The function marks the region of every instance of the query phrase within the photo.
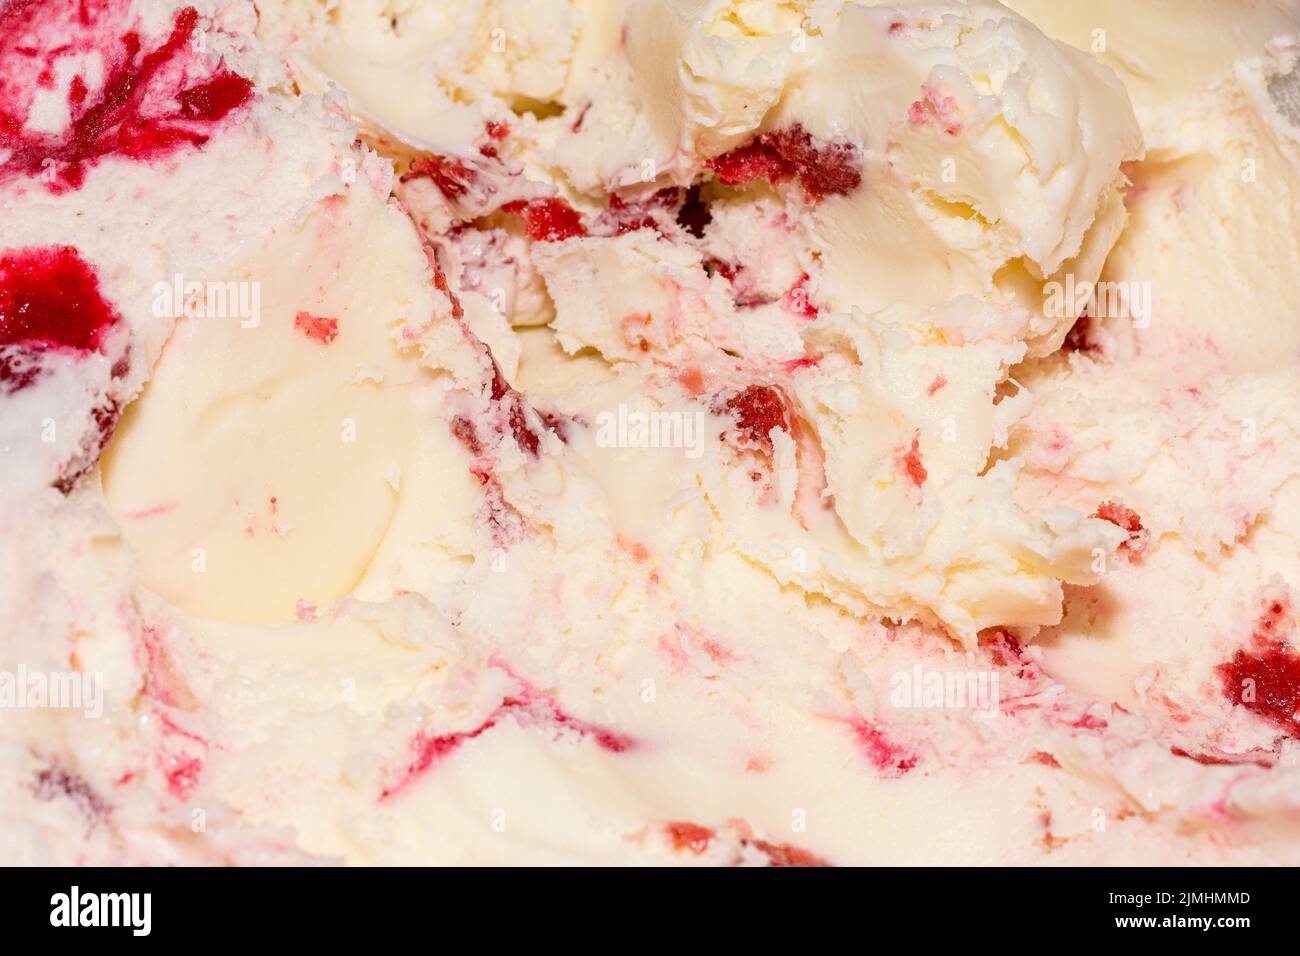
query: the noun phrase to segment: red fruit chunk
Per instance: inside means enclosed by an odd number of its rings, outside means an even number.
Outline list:
[[[295,317],[295,328],[311,339],[326,345],[332,343],[338,334],[338,323],[336,319],[317,316],[300,310]]]
[[[1234,705],[1240,706],[1270,721],[1291,736],[1300,735],[1300,656],[1293,645],[1282,637],[1283,631],[1295,629],[1288,604],[1281,599],[1268,603],[1256,626],[1250,648],[1239,649],[1230,660],[1220,665],[1217,671],[1223,682],[1225,694]]]
[[[811,303],[806,287],[810,278],[805,272],[800,278],[788,291],[785,297],[785,304],[788,311],[799,317],[807,319],[816,319],[819,313],[819,308]]]
[[[638,202],[628,202],[615,195],[610,195],[609,209],[598,218],[595,229],[598,233],[604,235],[621,235],[641,229],[652,229],[663,233],[660,221],[652,214],[656,209],[670,212],[676,209],[682,200],[682,191],[670,187],[658,191],[645,200]]]
[[[223,118],[234,110],[247,104],[252,99],[253,89],[251,81],[239,75],[223,71],[207,82],[181,92],[177,98],[181,108],[181,113],[186,119],[214,122]]]
[[[928,478],[928,473],[924,466],[919,449],[919,437],[914,436],[910,449],[901,455],[898,460],[899,468],[916,487],[920,488]]]
[[[837,142],[821,146],[815,145],[810,135],[794,127],[777,135],[778,150],[794,165],[797,177],[809,199],[819,201],[831,195],[847,195],[859,187],[862,179],[857,148],[846,142]]]
[[[70,82],[68,95],[70,104],[74,106],[80,106],[85,100],[89,92],[88,88],[84,80],[79,76],[74,76]]]
[[[461,160],[431,155],[416,158],[412,162],[408,172],[401,176],[401,182],[405,183],[418,178],[429,178],[448,200],[455,201],[467,194],[477,178],[477,172]]]
[[[941,95],[938,91],[928,85],[924,87],[925,97],[912,103],[909,109],[909,121],[914,125],[920,126],[930,124],[937,124],[950,136],[957,136],[964,126],[954,97]]]
[[[902,746],[894,742],[879,728],[865,720],[856,719],[849,722],[861,751],[877,770],[888,776],[900,776],[915,768],[918,763],[918,757]]]
[[[493,376],[490,393],[493,400],[498,401],[510,394],[514,391],[506,380],[500,367],[493,356],[489,355],[493,370]]]
[[[845,195],[859,187],[862,179],[858,149],[848,142],[819,143],[799,125],[795,125],[786,128],[761,134],[749,143],[715,158],[710,164],[721,182],[728,185],[744,185],[761,178],[775,184],[797,177],[809,201],[818,202],[831,195]]]
[[[58,40],[68,34],[73,11],[70,4],[9,4],[0,15],[0,150],[9,153],[0,174],[40,175],[50,191],[57,193],[81,187],[87,169],[112,154],[141,162],[161,158],[183,147],[201,147],[209,140],[209,127],[252,100],[252,83],[223,69],[204,71],[200,55],[190,50],[190,40],[198,27],[199,15],[192,6],[178,10],[170,36],[152,51],[145,51],[139,34],[132,30],[115,37],[103,31],[107,12],[101,4],[92,18],[85,0],[76,5],[81,31],[73,30],[71,43]],[[105,59],[104,84],[92,93],[82,76],[72,78],[67,100],[72,119],[63,133],[24,132],[23,116],[30,108],[23,71],[28,60],[44,58],[47,71],[60,56],[94,49]]]
[[[464,310],[459,298],[451,288],[447,276],[438,261],[436,255],[429,254],[429,261],[434,271],[434,286],[447,297],[450,303],[453,318],[458,321],[464,319]]]
[[[543,199],[525,201],[519,200],[507,204],[503,207],[505,211],[521,216],[524,220],[528,237],[535,241],[559,241],[588,234],[579,214],[563,199],[556,196]]]
[[[176,754],[163,758],[163,769],[167,782],[168,791],[179,800],[187,799],[196,786],[203,769],[203,761],[198,757],[185,754]]]
[[[711,829],[691,822],[679,821],[669,822],[665,827],[674,850],[687,850],[698,855],[704,853],[708,848],[715,832]]]
[[[87,352],[100,348],[108,332],[121,318],[100,293],[98,280],[91,266],[70,246],[49,246],[13,250],[0,256],[0,346],[17,345],[31,350],[64,349]]]
[[[784,400],[779,391],[771,386],[751,385],[727,401],[725,407],[733,414],[740,434],[750,442],[771,449],[771,429],[780,428],[789,431],[790,425]]]
[[[483,455],[483,447],[473,423],[468,417],[461,415],[454,418],[451,424],[452,433],[471,455],[477,457]]]
[[[1033,659],[1029,657],[1016,637],[1004,628],[991,628],[979,634],[979,643],[988,653],[990,658],[995,665],[1013,670],[1017,678],[1031,680],[1039,676],[1038,666]]]
[[[508,416],[512,433],[518,445],[534,457],[538,457],[540,446],[540,437],[529,427],[522,403],[518,396],[512,396]]]
[[[1128,539],[1120,544],[1119,549],[1128,553],[1135,559],[1140,557],[1146,549],[1149,538],[1149,534],[1142,524],[1139,514],[1117,501],[1105,501],[1098,508],[1093,517],[1107,521],[1128,532]]]
[[[714,159],[711,164],[719,180],[727,185],[745,185],[757,179],[765,179],[772,183],[779,183],[788,179],[796,173],[769,141],[764,133],[749,143],[734,149]]]

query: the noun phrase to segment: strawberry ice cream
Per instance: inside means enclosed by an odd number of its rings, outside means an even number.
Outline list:
[[[1300,264],[1300,11],[1294,3],[1196,5],[1239,21],[1231,42],[1191,62],[1151,38],[1180,15],[1158,0],[1069,11],[1027,0],[797,0],[0,0],[0,770],[0,857],[22,863],[678,864],[703,865],[1300,863],[1300,334],[1292,276]]]

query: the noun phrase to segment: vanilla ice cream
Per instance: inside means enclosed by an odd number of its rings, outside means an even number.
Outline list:
[[[1300,646],[1294,607],[1300,583],[1300,328],[1295,309],[1300,13],[1292,3],[1250,4],[1222,41],[1165,3],[1068,5],[978,0],[97,0],[83,18],[70,0],[0,0],[0,768],[0,853],[29,863],[1222,864],[1300,862]]]

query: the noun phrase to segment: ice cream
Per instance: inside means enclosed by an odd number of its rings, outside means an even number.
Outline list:
[[[1293,69],[1297,55],[1294,25],[1300,17],[1300,5],[1288,3],[1209,4],[1152,5],[1161,16],[1135,17],[1121,5],[1093,4],[1085,15],[1073,4],[1012,3],[1059,38],[1082,47],[1104,46],[1098,58],[1114,67],[1132,96],[1147,148],[1146,161],[1127,167],[1129,228],[1108,258],[1103,279],[1124,287],[1145,282],[1153,297],[1153,314],[1127,332],[1104,316],[1089,335],[1116,348],[1167,351],[1207,342],[1229,370],[1292,367],[1300,353],[1300,331],[1294,321],[1289,277],[1300,264],[1300,234],[1293,225],[1300,209],[1296,186],[1297,153],[1294,135],[1278,132],[1300,121],[1300,84]],[[1230,331],[1223,330],[1224,314],[1236,315]]]
[[[16,694],[0,725],[0,848],[25,862],[828,864],[897,863],[1296,863],[1300,658],[1295,635],[1300,447],[1291,413],[1300,384],[1283,270],[1299,255],[1291,215],[1298,133],[1285,94],[1300,18],[1281,4],[1254,10],[1221,60],[1134,59],[1123,52],[1171,15],[1158,3],[1101,53],[1082,42],[1088,23],[1019,3],[672,0],[197,2],[102,0],[81,18],[72,3],[0,6],[0,195],[6,227],[0,261],[0,524],[0,672],[62,679],[94,708]],[[1243,158],[1257,158],[1257,180],[1233,179]]]
[[[1102,3],[1083,19],[1042,14],[1044,29],[1080,43],[1087,23],[1104,32],[1118,71],[1131,92],[1148,146],[1147,159],[1128,168],[1130,225],[1112,252],[1101,277],[1116,294],[1071,332],[1071,351],[1021,371],[1021,380],[1037,396],[1036,408],[1013,436],[1009,452],[1027,460],[1020,500],[1073,500],[1078,508],[1105,499],[1126,527],[1141,526],[1120,569],[1097,590],[1070,596],[1065,623],[1040,635],[1046,664],[1078,688],[1145,710],[1162,709],[1191,736],[1177,750],[1207,763],[1238,763],[1244,754],[1272,771],[1259,777],[1246,773],[1234,784],[1234,800],[1289,819],[1285,759],[1274,761],[1276,734],[1291,729],[1294,625],[1296,460],[1292,408],[1300,391],[1299,345],[1287,277],[1300,254],[1295,223],[1300,150],[1294,105],[1297,7],[1293,4],[1206,5],[1216,18],[1186,18],[1175,34],[1151,35],[1152,27]],[[1259,719],[1232,725],[1220,723],[1223,695]],[[1148,300],[1146,315],[1137,318],[1127,306],[1136,296]],[[1015,4],[1033,16],[1035,4]]]

